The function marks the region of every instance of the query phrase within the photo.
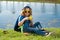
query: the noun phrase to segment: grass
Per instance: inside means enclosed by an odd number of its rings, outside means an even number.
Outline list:
[[[53,34],[48,37],[35,34],[30,34],[27,36],[19,32],[17,32],[13,30],[7,30],[7,33],[5,34],[4,35],[3,30],[0,30],[0,40],[60,40],[60,28],[48,28],[50,29],[46,28],[46,30],[54,32]]]

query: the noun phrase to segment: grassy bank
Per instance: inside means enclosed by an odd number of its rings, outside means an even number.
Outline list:
[[[55,32],[53,34],[48,37],[39,35],[34,34],[30,34],[27,36],[19,32],[17,32],[13,30],[7,30],[7,33],[5,34],[4,35],[3,30],[0,30],[0,40],[60,40],[60,28],[51,28],[47,29],[49,28],[45,29],[53,32]]]

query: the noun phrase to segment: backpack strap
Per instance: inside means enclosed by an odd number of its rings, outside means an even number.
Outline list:
[[[21,33],[23,33],[23,24],[21,27],[20,25],[18,29],[21,29]],[[18,21],[19,23],[20,19],[21,15],[20,17],[19,15]]]

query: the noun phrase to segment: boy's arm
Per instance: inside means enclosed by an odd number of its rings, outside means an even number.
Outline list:
[[[18,26],[24,25],[23,24],[25,20],[26,19],[22,19],[18,24]]]
[[[27,21],[28,19],[28,17],[27,17],[23,18],[23,19],[19,21],[18,26],[22,26],[26,19]]]

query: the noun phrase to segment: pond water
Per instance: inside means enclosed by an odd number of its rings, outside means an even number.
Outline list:
[[[17,18],[19,15],[21,10],[23,9],[24,5],[28,4],[32,9],[33,21],[34,23],[38,21],[41,23],[42,27],[46,28],[47,27],[60,27],[60,4],[56,4],[56,5],[52,3],[45,3],[31,2],[14,2],[14,3],[11,1],[5,2],[7,1],[1,1],[0,4],[0,28],[3,29],[13,29]]]

